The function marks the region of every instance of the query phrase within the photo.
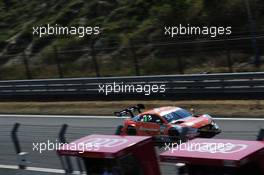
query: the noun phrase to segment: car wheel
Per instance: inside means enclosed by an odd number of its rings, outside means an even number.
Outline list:
[[[130,135],[137,135],[137,133],[135,127],[132,126],[128,126],[127,129],[127,134]]]
[[[168,131],[168,135],[171,137],[178,137],[180,134],[178,130],[174,128],[173,128]]]
[[[168,134],[170,142],[177,142],[179,140],[180,132],[175,128],[171,128],[168,132]]]
[[[121,135],[123,127],[122,125],[119,125],[116,130],[115,135]]]
[[[200,132],[199,137],[204,138],[212,138],[217,134],[210,132]]]
[[[206,138],[211,138],[220,133],[221,131],[217,128],[215,128],[215,126],[210,124],[209,126],[209,130],[207,131],[200,131],[199,137]]]

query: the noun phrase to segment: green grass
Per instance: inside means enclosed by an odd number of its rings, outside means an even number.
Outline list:
[[[145,104],[147,109],[164,106],[178,106],[184,108],[188,110],[191,108],[195,109],[196,113],[206,113],[211,115],[215,117],[247,117],[245,118],[254,117],[263,117],[264,107],[264,101],[256,101],[250,100],[244,101],[240,100],[234,101],[230,100],[224,101],[219,100],[215,101],[210,101],[204,100],[206,101],[124,101],[120,102],[118,101],[106,102],[102,101],[84,102],[86,101],[80,102],[0,102],[0,114],[49,114],[72,115],[103,115],[112,116],[114,111],[118,111],[129,106],[141,103]]]

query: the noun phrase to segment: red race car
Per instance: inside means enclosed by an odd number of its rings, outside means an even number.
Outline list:
[[[130,118],[124,120],[124,125],[117,128],[116,134],[123,135],[153,136],[156,138],[178,138],[182,136],[192,137],[193,136],[197,136],[210,138],[221,132],[219,127],[213,120],[211,116],[207,114],[195,115],[189,112],[182,108],[169,106],[165,107],[155,108],[141,113],[141,109],[145,109],[144,105],[139,104],[137,105],[115,113],[115,115],[119,117],[124,116],[130,116]],[[139,115],[135,115],[136,112]]]

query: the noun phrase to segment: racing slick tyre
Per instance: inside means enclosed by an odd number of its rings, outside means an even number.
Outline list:
[[[220,133],[221,131],[221,130],[217,128],[216,129],[214,125],[209,125],[209,130],[208,131],[204,130],[202,130],[202,127],[199,132],[200,132],[199,137],[206,138],[211,138]]]
[[[177,129],[173,128],[168,131],[168,135],[172,137],[177,137],[181,134],[180,133]]]
[[[115,135],[121,135],[123,127],[122,125],[119,125],[116,130]]]
[[[175,128],[171,128],[171,130],[170,128],[168,132],[169,140],[170,142],[174,142],[178,141],[180,134],[180,132]]]
[[[204,138],[212,138],[217,134],[210,132],[200,132],[199,137]]]
[[[127,133],[127,135],[137,135],[137,131],[136,131],[135,127],[132,126],[128,126],[126,131]]]

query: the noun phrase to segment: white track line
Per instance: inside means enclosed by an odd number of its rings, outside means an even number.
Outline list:
[[[82,116],[76,115],[78,116],[74,115],[23,115],[17,114],[19,115],[13,114],[0,114],[0,117],[6,117],[23,118],[74,118],[72,119],[77,118],[84,118],[89,119],[87,118],[94,119],[112,119],[123,118],[127,118],[125,117],[106,116]]]
[[[87,119],[120,119],[128,118],[126,117],[105,116],[88,116],[70,115],[26,115],[6,114],[0,114],[0,117],[6,117],[23,118],[70,118],[75,119],[73,118],[80,119],[84,118]],[[264,118],[227,118],[221,117],[223,118],[214,118],[215,120],[230,121],[264,121]]]
[[[227,121],[264,121],[264,118],[213,118],[214,120]]]
[[[23,171],[26,171],[41,172],[48,173],[65,174],[65,171],[61,169],[44,168],[38,167],[28,167]],[[1,165],[0,163],[0,170],[3,169],[15,170],[19,170],[18,166],[16,165]],[[171,164],[169,163],[160,162],[161,165],[166,166],[171,166]],[[79,175],[81,174],[80,171],[73,171],[72,175],[73,174]],[[83,175],[86,175],[84,172]],[[177,164],[174,165],[177,166]]]
[[[48,168],[32,167],[27,167],[26,170],[31,171],[39,172],[52,173],[65,174],[65,171],[61,169],[54,169]],[[14,165],[0,165],[0,169],[8,169],[19,170],[18,166]]]

